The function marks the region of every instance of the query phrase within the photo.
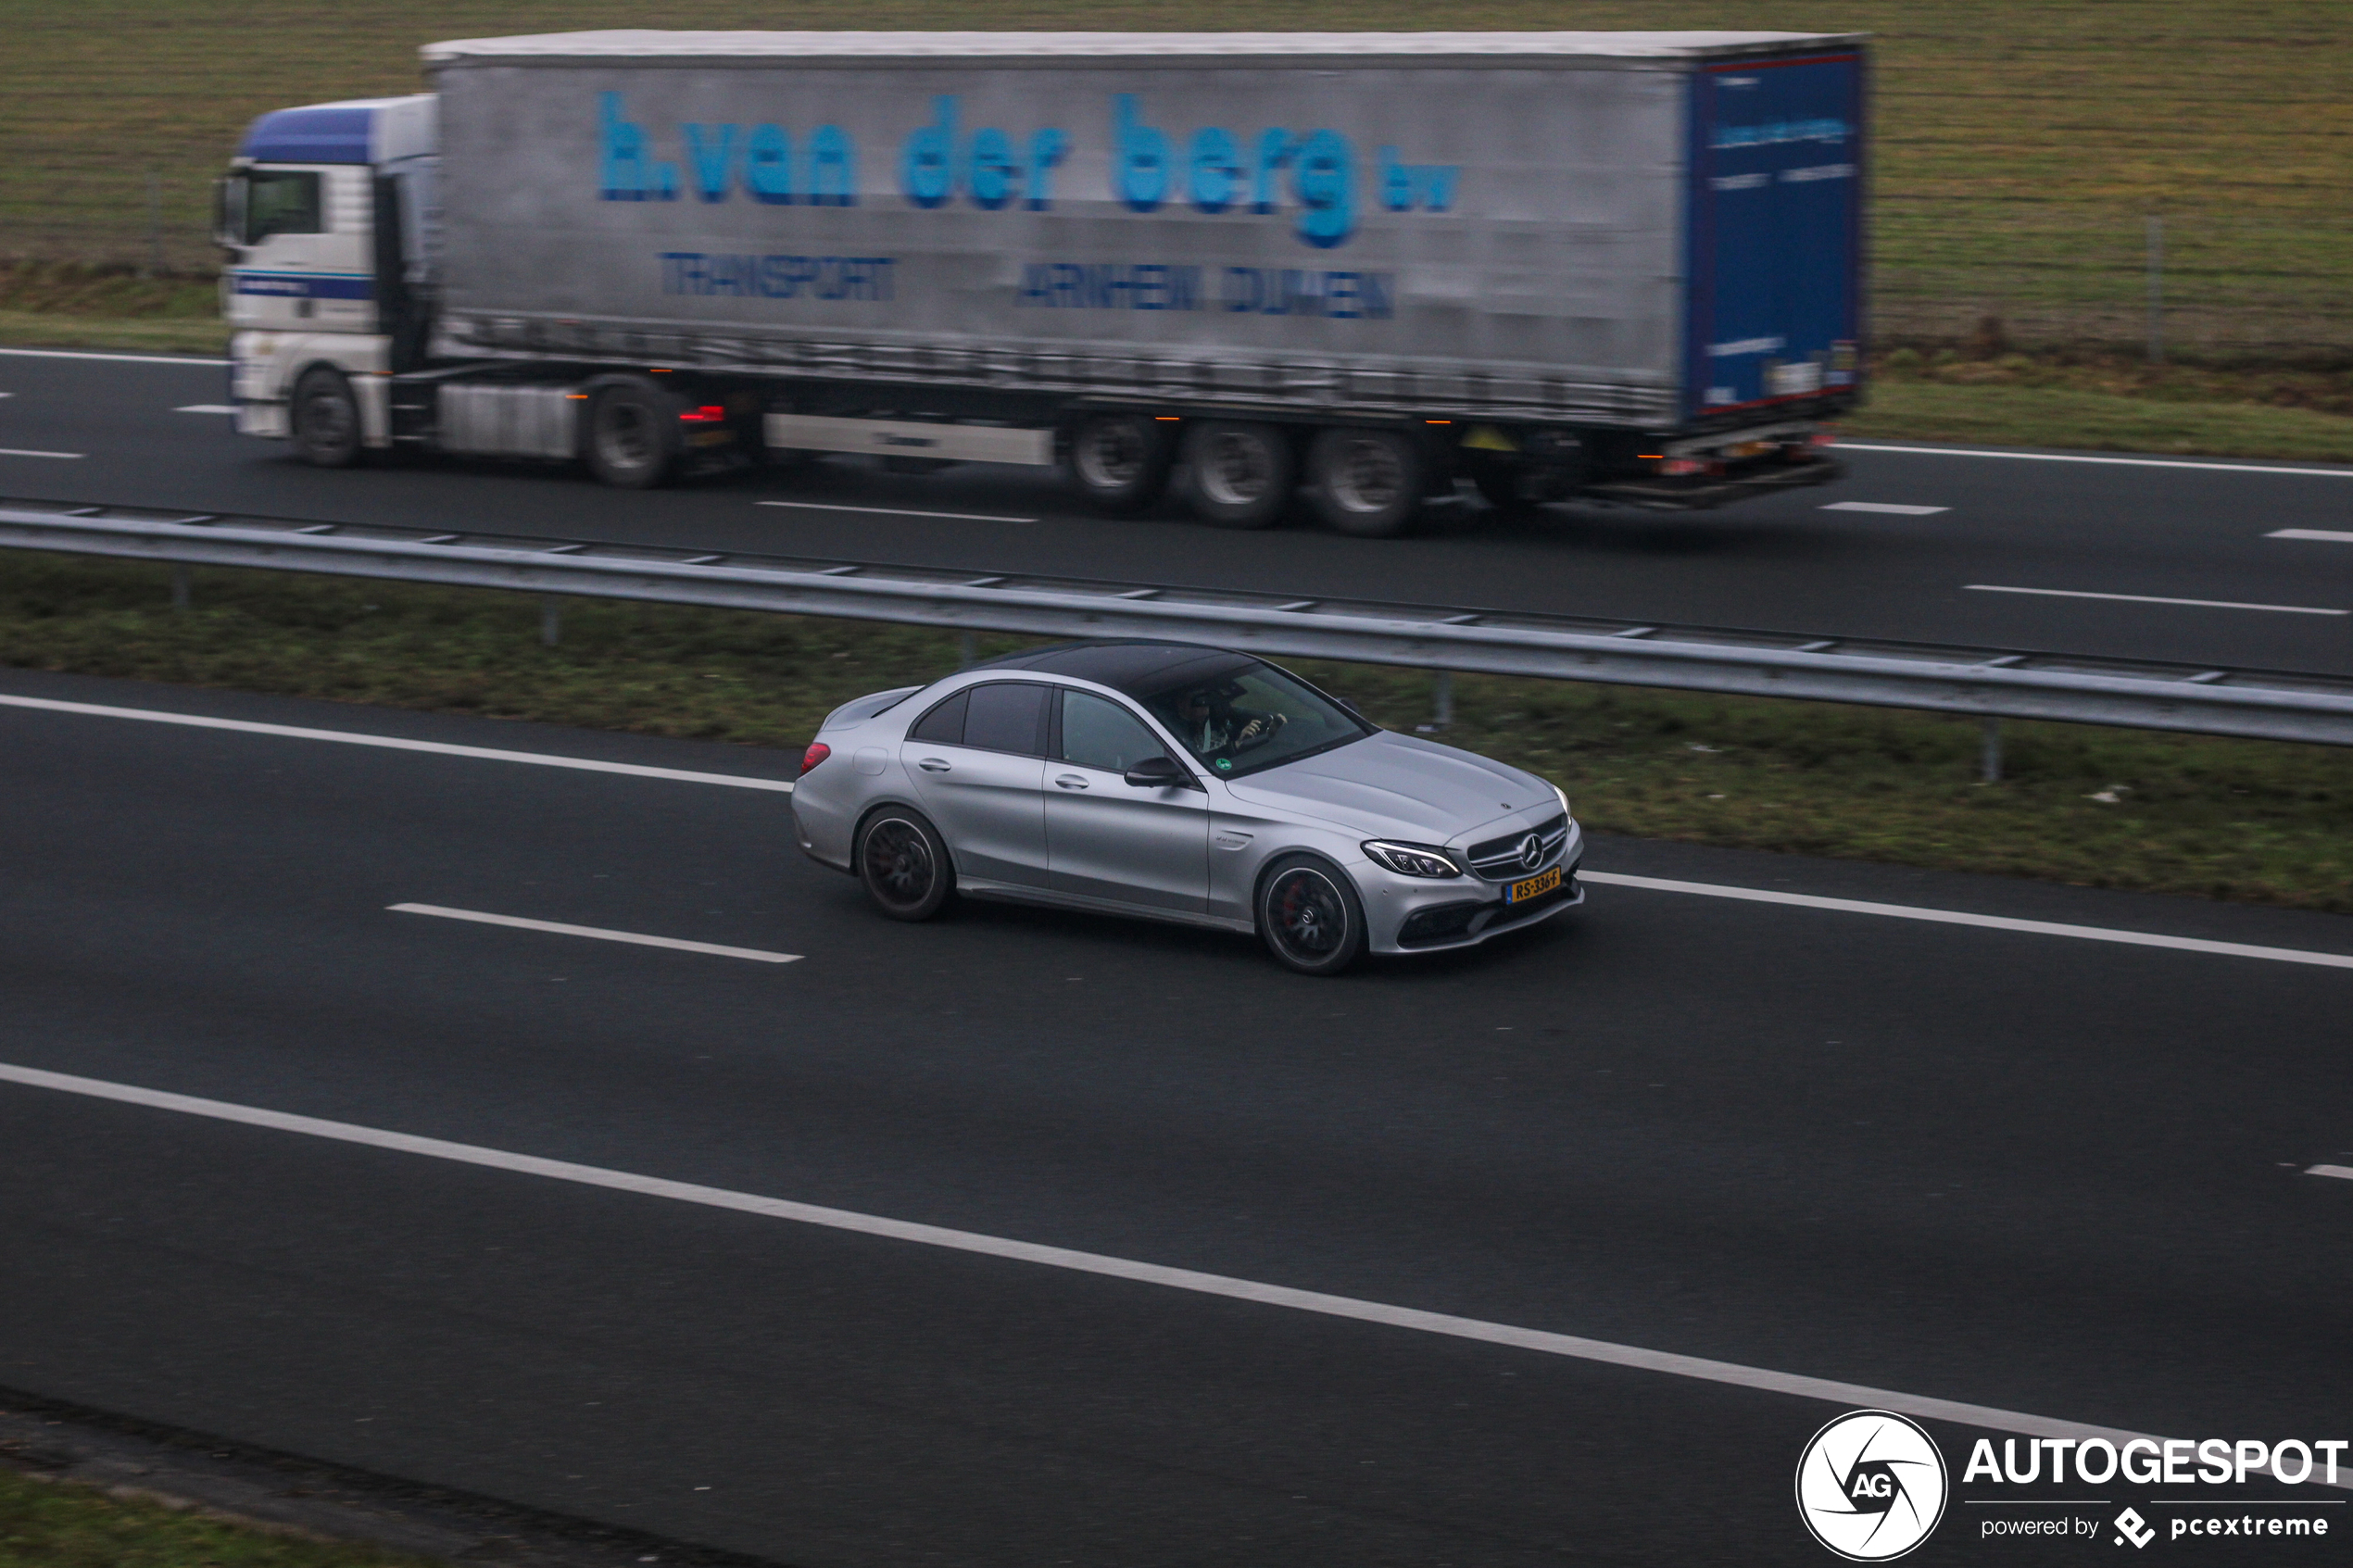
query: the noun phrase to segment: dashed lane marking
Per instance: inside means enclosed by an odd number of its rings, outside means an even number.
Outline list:
[[[79,460],[86,457],[83,453],[24,449],[15,449],[0,448],[0,457]]]
[[[1948,507],[1856,501],[1842,501],[1825,505],[1821,509],[1912,516],[1932,515],[1949,510]]]
[[[2113,593],[1972,583],[1964,585],[1966,590],[2183,607],[2344,617],[2353,613],[2345,608],[2289,606]]]
[[[1035,523],[1038,519],[1029,517],[913,510],[888,508],[771,500],[755,502],[758,506],[958,521],[980,521],[1011,523]]]
[[[2289,528],[2273,531],[2264,536],[2271,538],[2324,542],[2353,543],[2353,532]]]
[[[801,955],[742,947],[416,903],[400,903],[386,907],[388,910],[535,932],[587,938],[778,964],[800,961]]]

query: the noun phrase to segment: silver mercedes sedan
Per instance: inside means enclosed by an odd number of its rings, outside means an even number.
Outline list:
[[[959,895],[1166,920],[1258,935],[1278,960],[1305,974],[1337,974],[1365,952],[1422,952],[1471,946],[1580,904],[1581,833],[1560,789],[1538,777],[1453,747],[1380,729],[1293,674],[1249,655],[1186,643],[1109,640],[1063,644],[993,659],[925,686],[874,693],[833,711],[806,752],[792,801],[799,847],[814,859],[859,878],[876,907],[896,920],[927,920]]]

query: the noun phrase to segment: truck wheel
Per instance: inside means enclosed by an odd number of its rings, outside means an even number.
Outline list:
[[[1173,458],[1173,445],[1161,421],[1146,416],[1128,414],[1092,414],[1081,420],[1072,433],[1067,467],[1072,482],[1094,510],[1114,515],[1136,512],[1151,505],[1164,491]]]
[[[1273,525],[1287,508],[1296,483],[1296,462],[1287,433],[1274,424],[1212,420],[1196,422],[1189,429],[1184,450],[1189,472],[1192,509],[1202,520],[1217,526],[1255,529]]]
[[[315,367],[300,376],[291,403],[291,433],[296,450],[305,463],[322,468],[343,468],[356,465],[363,452],[360,416],[350,383],[343,372],[327,367]]]
[[[1338,532],[1360,537],[1393,537],[1407,532],[1423,505],[1428,464],[1419,444],[1404,433],[1380,429],[1329,428],[1319,432],[1311,445],[1308,461],[1311,497],[1320,516]]]
[[[1529,476],[1518,468],[1492,462],[1481,462],[1472,468],[1470,476],[1481,497],[1496,511],[1506,516],[1525,516],[1533,512],[1539,503],[1528,494]]]
[[[621,488],[646,489],[662,484],[675,464],[678,448],[678,406],[666,392],[640,383],[623,383],[607,386],[594,395],[587,416],[584,457],[591,474],[602,483]]]

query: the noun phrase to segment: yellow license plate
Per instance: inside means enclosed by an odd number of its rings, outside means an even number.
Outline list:
[[[1505,901],[1511,903],[1525,901],[1554,890],[1560,885],[1563,874],[1562,867],[1556,867],[1534,877],[1511,884],[1506,889]]]

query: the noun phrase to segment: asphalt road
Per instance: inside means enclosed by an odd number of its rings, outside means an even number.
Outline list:
[[[1053,480],[1032,470],[970,466],[923,478],[882,474],[862,459],[836,458],[802,473],[762,471],[645,495],[603,491],[572,470],[436,459],[336,473],[297,467],[283,445],[231,434],[221,366],[1,354],[0,495],[249,512],[349,522],[399,522],[902,563],[1555,612],[2353,674],[2353,469],[2307,463],[2146,466],[2086,453],[2070,461],[1847,448],[1854,476],[1841,484],[1695,515],[1555,508],[1535,521],[1506,521],[1466,501],[1410,541],[1345,540],[1301,521],[1264,533],[1227,533],[1189,521],[1173,504],[1157,516],[1110,521],[1080,512]],[[2334,540],[2273,537],[2282,529],[2348,535]]]
[[[2353,1163],[2353,1089],[2342,1064],[2353,970],[1604,885],[1579,913],[1471,955],[1378,965],[1338,983],[1293,978],[1239,938],[999,908],[912,928],[872,916],[853,884],[794,854],[775,792],[0,706],[0,1063],[1363,1300],[2174,1437],[2344,1438],[2353,1342],[2353,1185],[2307,1169]],[[1839,1407],[1807,1398],[1287,1307],[0,1082],[0,1386],[798,1564],[1251,1564],[1817,1563],[1790,1495],[1800,1446]],[[2353,953],[2344,919],[1779,857],[1603,839],[1588,865],[1624,873],[2322,952]],[[775,753],[14,671],[0,692],[724,774],[781,777]],[[1976,1429],[1935,1421],[1957,1499],[1917,1562],[2045,1561],[2085,1544],[1981,1540],[1986,1484],[1960,1482]],[[404,901],[800,956],[784,965],[390,911]],[[1997,1496],[2131,1501],[2159,1525],[2230,1487],[2000,1491]],[[2259,1497],[2338,1504],[2353,1491],[2255,1486]]]

